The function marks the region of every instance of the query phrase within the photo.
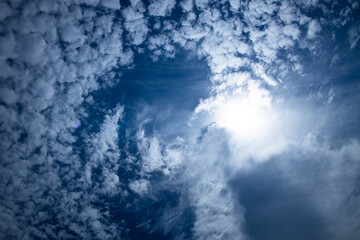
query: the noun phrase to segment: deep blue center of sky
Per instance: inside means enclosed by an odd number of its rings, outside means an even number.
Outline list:
[[[238,202],[246,209],[245,214],[245,232],[254,239],[259,240],[289,240],[287,239],[300,240],[306,239],[310,240],[327,239],[332,239],[326,229],[329,223],[328,219],[324,219],[313,206],[309,197],[314,190],[314,186],[310,186],[292,183],[289,179],[284,176],[282,172],[278,167],[276,163],[279,159],[274,160],[260,165],[252,170],[239,173],[229,184],[233,189]],[[311,174],[308,173],[314,170],[302,162],[296,162],[297,166],[308,177],[305,179],[312,179]],[[294,163],[294,159],[291,159],[292,163]]]
[[[95,104],[88,106],[90,115],[84,124],[83,131],[98,132],[104,117],[104,112],[109,109],[113,109],[117,104],[124,106],[123,121],[119,123],[119,144],[121,151],[120,167],[118,175],[125,186],[132,181],[139,179],[139,167],[136,163],[139,159],[136,139],[128,138],[125,132],[130,131],[130,136],[135,136],[142,119],[150,119],[143,127],[148,137],[157,132],[161,133],[161,138],[166,138],[170,141],[186,132],[187,122],[200,99],[208,96],[211,83],[208,78],[209,70],[205,61],[197,58],[189,52],[181,52],[172,59],[161,58],[157,61],[153,61],[145,55],[135,57],[135,64],[133,68],[117,72],[118,76],[118,82],[115,86],[102,89],[93,94]],[[191,231],[195,218],[194,213],[190,206],[182,207],[177,217],[176,224],[172,224],[168,230],[164,232],[163,226],[159,223],[165,212],[171,212],[176,210],[184,197],[184,189],[180,190],[175,187],[170,189],[166,188],[152,189],[156,194],[156,199],[144,197],[139,202],[137,194],[128,189],[129,195],[125,204],[118,198],[103,199],[100,205],[104,203],[109,206],[112,221],[121,223],[120,219],[125,219],[127,232],[122,236],[132,239],[172,239],[180,233],[187,239],[191,238]],[[157,186],[156,182],[164,181],[162,173],[156,172],[148,175],[153,187]],[[128,164],[123,161],[130,153],[135,157],[134,162]],[[124,208],[127,203],[131,203],[131,207]]]
[[[209,89],[211,84],[208,78],[209,70],[206,62],[195,57],[195,55],[188,52],[179,52],[174,59],[165,58],[161,58],[157,61],[153,61],[144,54],[136,57],[134,68],[121,71],[119,82],[116,86],[97,92],[94,96],[95,101],[103,108],[112,109],[117,103],[125,106],[124,122],[121,124],[127,128],[138,128],[133,123],[137,123],[141,122],[142,118],[150,120],[144,127],[147,134],[152,134],[154,130],[159,131],[166,137],[175,137],[182,134],[186,127],[186,123],[189,119],[193,111],[198,104],[200,99],[208,97]]]

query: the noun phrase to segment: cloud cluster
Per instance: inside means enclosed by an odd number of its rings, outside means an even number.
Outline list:
[[[181,181],[189,184],[189,204],[194,207],[195,217],[192,231],[196,239],[243,239],[242,224],[244,211],[234,198],[227,184],[230,174],[249,163],[268,160],[297,144],[307,144],[306,131],[315,132],[314,128],[307,128],[310,120],[294,121],[280,130],[280,125],[266,125],[268,129],[277,129],[282,134],[272,135],[281,139],[274,144],[269,137],[255,144],[252,137],[250,148],[241,142],[249,132],[235,125],[250,122],[246,107],[234,114],[221,106],[245,102],[267,113],[254,116],[264,118],[279,106],[287,106],[279,118],[287,122],[301,116],[292,114],[285,95],[280,97],[274,96],[271,92],[297,88],[291,76],[304,74],[301,53],[319,54],[323,34],[329,26],[335,29],[348,28],[348,41],[353,49],[358,45],[359,27],[345,25],[353,20],[358,5],[355,1],[345,5],[329,1],[275,1],[271,0],[239,1],[186,0],[179,3],[173,0],[143,2],[139,0],[131,0],[121,6],[118,0],[70,1],[5,1],[0,3],[0,127],[1,134],[0,199],[0,237],[16,239],[65,238],[120,239],[123,231],[121,223],[112,221],[108,206],[102,202],[111,197],[126,199],[128,189],[142,197],[152,190],[151,175],[159,172],[172,182],[176,173],[181,175]],[[91,117],[89,105],[96,109],[97,103],[92,97],[93,92],[116,85],[115,72],[132,66],[135,55],[148,54],[155,61],[160,57],[173,58],[178,49],[190,50],[206,61],[210,69],[211,93],[209,98],[201,100],[194,112],[192,122],[201,121],[207,125],[206,131],[186,139],[179,138],[173,143],[163,143],[161,136],[147,136],[139,124],[135,138],[140,169],[137,173],[140,177],[125,183],[118,175],[122,149],[119,149],[118,123],[123,117],[124,106],[103,110],[102,122],[96,132],[90,132],[86,125]],[[356,141],[335,151],[324,150],[322,144],[315,149],[332,152],[318,157],[322,159],[331,154],[329,169],[344,168],[330,164],[349,160],[355,167],[358,145]],[[358,206],[358,194],[349,191],[342,194],[350,197],[354,207]],[[316,141],[300,148],[307,152],[317,145]],[[355,213],[348,218],[349,222],[359,216]],[[344,176],[340,175],[338,180],[328,180],[341,183]],[[304,127],[299,133],[290,129]],[[232,120],[218,118],[224,114]],[[322,13],[318,16],[312,15],[315,10]],[[341,196],[334,190],[332,196]],[[336,199],[332,201],[340,205],[340,200]],[[342,9],[339,14],[334,11],[338,8]],[[349,184],[354,184],[355,179],[350,179]],[[315,112],[304,110],[299,113]],[[353,171],[350,178],[356,175]]]
[[[77,130],[74,125],[78,126],[86,115],[86,110],[82,105],[85,98],[89,93],[99,88],[101,76],[120,65],[129,65],[132,61],[132,51],[123,49],[121,38],[122,27],[116,24],[115,13],[120,7],[118,1],[103,1],[96,3],[35,1],[31,2],[12,1],[2,3],[1,36],[2,47],[1,52],[1,112],[3,116],[1,120],[2,141],[1,146],[1,201],[1,238],[27,239],[40,238],[70,238],[75,237],[104,239],[119,236],[113,225],[107,223],[106,211],[96,208],[91,202],[97,199],[97,194],[118,194],[119,179],[116,173],[116,162],[119,155],[116,151],[116,122],[121,116],[121,108],[116,109],[113,116],[107,116],[100,134],[92,137],[99,138],[98,142],[87,140],[86,155],[92,158],[81,159],[75,145],[79,138],[75,136]],[[102,164],[102,174],[95,184],[91,179],[91,170]]]

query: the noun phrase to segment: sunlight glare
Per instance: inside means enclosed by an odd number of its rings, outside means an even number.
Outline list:
[[[270,128],[271,124],[274,119],[274,115],[271,113],[271,109],[258,103],[251,101],[247,98],[233,97],[235,98],[229,99],[222,104],[218,108],[215,112],[215,119],[214,119],[218,126],[224,128],[228,131],[245,140],[255,140],[260,139],[267,135]]]

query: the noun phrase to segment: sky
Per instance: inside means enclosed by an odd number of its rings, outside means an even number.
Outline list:
[[[248,0],[87,0],[58,1],[40,0],[2,0],[0,7],[0,239],[73,239],[166,240],[303,240],[351,240],[360,238],[360,142],[360,3],[355,0]]]

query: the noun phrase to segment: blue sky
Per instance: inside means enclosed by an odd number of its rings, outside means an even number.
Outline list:
[[[241,239],[251,240],[314,239],[345,240],[360,237],[360,144],[359,80],[360,76],[360,5],[358,1],[303,0],[299,1],[253,0],[249,1],[231,0],[147,0],[35,1],[7,0],[0,3],[0,168],[0,239]]]

